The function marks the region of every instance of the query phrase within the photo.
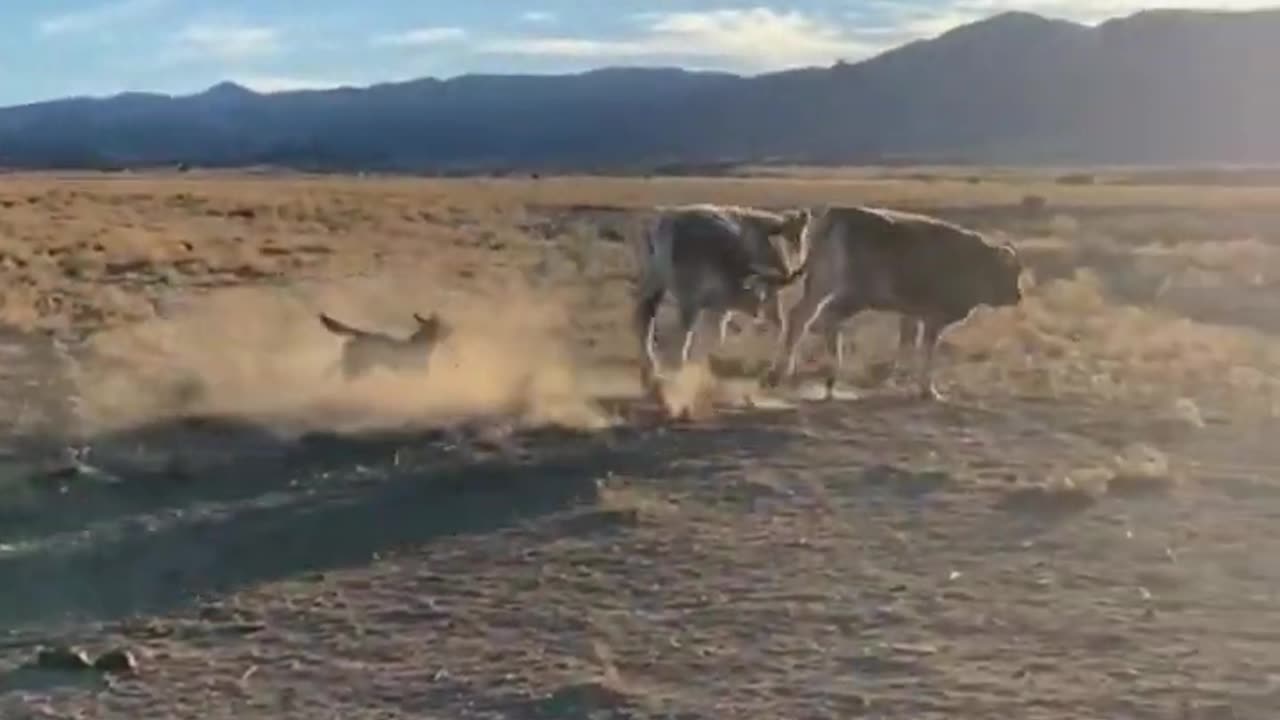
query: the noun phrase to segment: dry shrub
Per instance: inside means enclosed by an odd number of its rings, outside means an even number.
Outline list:
[[[952,369],[970,384],[982,384],[986,389],[1011,388],[1017,391],[1031,390],[1054,397],[1084,395],[1110,401],[1128,400],[1165,407],[1176,398],[1185,398],[1188,402],[1271,414],[1280,403],[1280,346],[1270,337],[1252,330],[1200,323],[1162,311],[1110,303],[1100,278],[1092,270],[1080,269],[1070,280],[1060,279],[1040,285],[1017,309],[980,313],[947,337],[962,361]]]
[[[1165,493],[1173,490],[1180,482],[1179,476],[1172,468],[1169,458],[1156,448],[1143,444],[1132,444],[1127,446],[1109,462],[1099,465],[1069,468],[1052,468],[1043,482],[1019,487],[1005,494],[1001,503],[1007,508],[1024,511],[1053,514],[1079,512],[1090,508],[1107,496],[1131,497]]]
[[[242,288],[209,294],[154,320],[98,335],[75,372],[87,432],[99,432],[182,415],[215,414],[253,418],[288,432],[322,429],[345,430],[389,426],[450,424],[478,418],[499,417],[525,423],[597,427],[607,422],[584,388],[585,372],[570,354],[560,329],[565,319],[554,301],[538,298],[509,282],[505,290],[480,297],[455,295],[436,287],[425,277],[382,276],[332,285],[285,288]],[[411,313],[436,311],[456,330],[438,349],[425,373],[395,373],[381,369],[348,383],[336,369],[342,340],[321,328],[316,312],[325,311],[351,324],[406,337],[412,329]]]
[[[1097,179],[1095,175],[1088,173],[1070,173],[1057,177],[1056,183],[1063,185],[1092,185],[1096,183]]]
[[[1173,265],[1189,266],[1209,271],[1225,273],[1232,277],[1258,284],[1260,275],[1274,270],[1280,262],[1280,249],[1253,237],[1207,242],[1182,242],[1159,246],[1143,246],[1134,251],[1141,256],[1165,259]]]
[[[1188,434],[1204,429],[1207,425],[1198,403],[1187,397],[1178,397],[1163,407],[1157,407],[1152,414],[1150,429],[1156,436],[1166,440],[1173,440],[1184,437]]]
[[[1077,235],[1080,231],[1081,226],[1079,220],[1073,216],[1059,213],[1052,216],[1048,223],[1049,230],[1056,236],[1061,237],[1072,237]]]
[[[1151,289],[1149,300],[1174,310],[1197,316],[1210,312],[1216,319],[1249,321],[1249,316],[1232,310],[1258,302],[1258,291],[1266,291],[1280,276],[1280,250],[1255,238],[1209,242],[1183,242],[1163,244],[1146,244],[1133,250],[1133,275],[1139,276]]]
[[[632,484],[615,483],[604,486],[600,491],[598,505],[602,509],[620,516],[631,515],[638,519],[655,520],[661,521],[677,517],[680,513],[680,507],[659,493],[650,491]]]
[[[1007,509],[1042,514],[1066,514],[1084,511],[1096,504],[1105,493],[1105,480],[1100,480],[1097,472],[1077,471],[1072,473],[1054,472],[1044,483],[1022,486],[1009,491],[1002,496],[1001,505]]]
[[[1180,481],[1178,475],[1173,471],[1169,458],[1159,450],[1146,444],[1136,443],[1125,447],[1123,451],[1114,458],[1108,470],[1110,475],[1107,481],[1107,492],[1116,495],[1136,495],[1167,492],[1177,486]]]
[[[1228,294],[1236,289],[1266,287],[1280,275],[1280,249],[1260,238],[1265,229],[1256,219],[1234,215],[1224,217],[1173,211],[1154,214],[1137,212],[1114,215],[1076,217],[1057,214],[1040,227],[1028,227],[1019,242],[1028,261],[1047,278],[1068,277],[1071,269],[1086,267],[1099,274],[1111,296],[1130,302],[1163,304],[1166,294],[1184,289],[1195,291],[1207,289]]]
[[[1205,428],[1205,421],[1198,405],[1192,399],[1183,397],[1175,400],[1171,408],[1170,419],[1191,428],[1200,429]]]

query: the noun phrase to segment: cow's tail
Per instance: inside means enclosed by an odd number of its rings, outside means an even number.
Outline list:
[[[632,328],[639,342],[642,359],[642,383],[649,384],[658,363],[654,341],[654,325],[659,307],[666,293],[673,271],[673,242],[671,221],[665,214],[660,213],[655,217],[651,217],[643,224],[640,236],[636,243],[639,271],[632,316]]]
[[[653,252],[654,236],[660,217],[649,215],[636,219],[632,228],[630,245],[631,245],[638,276],[642,276],[645,271],[651,263],[651,259]]]
[[[633,324],[635,331],[647,348],[648,336],[657,315],[658,310],[664,295],[664,287],[650,288],[642,287],[636,297],[633,312]]]
[[[651,324],[667,288],[673,271],[672,248],[672,231],[670,220],[664,215],[660,214],[645,222],[640,238],[636,244],[640,271],[636,290],[634,323],[638,332],[646,332]]]

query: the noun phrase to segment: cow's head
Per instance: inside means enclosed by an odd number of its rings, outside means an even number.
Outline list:
[[[806,230],[811,220],[811,214],[807,207],[783,212],[759,227],[766,240],[763,249],[768,257],[757,257],[753,267],[751,282],[760,285],[759,292],[764,298],[775,292],[777,288],[789,284],[798,276],[798,269],[803,261]],[[775,239],[781,240],[781,247],[774,243]]]
[[[793,258],[800,256],[804,248],[804,233],[811,219],[811,211],[807,208],[799,208],[782,213],[782,223],[775,234],[782,238],[787,251]]]
[[[1023,269],[1021,261],[1012,244],[1005,243],[992,248],[995,262],[992,274],[989,280],[989,296],[986,303],[994,307],[1016,305],[1023,299],[1022,283]]]

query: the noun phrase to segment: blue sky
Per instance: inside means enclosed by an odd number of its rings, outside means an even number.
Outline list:
[[[914,38],[933,36],[956,25],[1005,10],[1018,9],[1087,22],[1130,13],[1152,4],[1139,0],[347,0],[0,0],[0,106],[70,95],[106,95],[131,89],[186,94],[228,78],[262,91],[368,83],[425,76],[448,77],[469,72],[563,72],[609,65],[671,65],[752,73],[797,66],[829,64],[837,59],[856,60]],[[1163,0],[1162,7],[1243,8],[1274,5],[1277,0]]]

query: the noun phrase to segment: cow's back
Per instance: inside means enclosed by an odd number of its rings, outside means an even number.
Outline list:
[[[913,310],[965,314],[981,293],[980,286],[989,270],[993,249],[975,232],[930,216],[877,208],[833,208],[828,219],[830,236],[844,245],[847,270],[858,285],[876,289],[875,305],[888,309],[909,308]]]
[[[671,211],[665,220],[668,224],[667,231],[671,233],[671,250],[673,264],[678,272],[711,273],[729,280],[742,280],[751,273],[752,256],[743,238],[741,228],[726,216],[713,210],[696,207]]]

